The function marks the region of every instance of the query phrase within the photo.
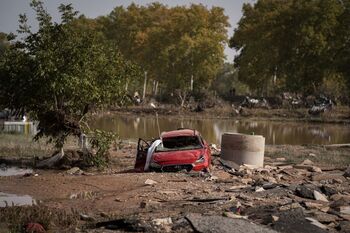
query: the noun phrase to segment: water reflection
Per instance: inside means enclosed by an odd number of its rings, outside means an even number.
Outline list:
[[[10,167],[2,166],[2,163],[0,166],[0,176],[11,176],[20,175],[24,175],[28,173],[32,173],[34,171],[31,169],[24,169],[16,167]]]
[[[221,136],[224,132],[235,132],[249,134],[263,135],[266,139],[266,144],[319,144],[346,143],[350,142],[350,126],[346,125],[326,124],[302,123],[262,121],[241,121],[226,119],[195,119],[168,117],[160,117],[159,122],[160,132],[180,128],[193,128],[198,129],[209,143],[215,143],[220,144]],[[122,139],[136,139],[140,137],[147,138],[158,137],[158,126],[156,117],[139,117],[122,115],[122,116],[113,116],[104,117],[92,122],[92,126],[95,128],[118,132]]]
[[[0,207],[12,206],[13,205],[17,206],[28,205],[35,205],[36,203],[36,202],[31,196],[27,195],[19,196],[21,195],[11,194],[0,192]]]

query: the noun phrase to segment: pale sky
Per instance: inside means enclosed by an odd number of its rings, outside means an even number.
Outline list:
[[[43,0],[44,4],[48,11],[55,21],[59,21],[60,17],[57,8],[62,3],[67,4],[72,3],[75,9],[89,18],[95,18],[98,16],[109,14],[116,6],[122,5],[126,7],[133,2],[139,5],[146,5],[155,1],[145,0],[135,0],[131,1],[127,0]],[[11,32],[15,33],[18,28],[18,15],[25,12],[28,17],[29,23],[34,29],[37,28],[33,12],[29,6],[30,0],[0,0],[0,32],[10,33]],[[241,10],[243,3],[251,3],[255,0],[195,0],[188,1],[184,0],[160,0],[159,2],[168,6],[183,5],[188,5],[192,3],[201,3],[209,8],[213,6],[219,6],[225,9],[225,13],[229,18],[231,26],[228,30],[229,36],[231,36],[236,25],[242,15]],[[231,49],[227,47],[225,53],[229,62],[232,62],[235,52]]]

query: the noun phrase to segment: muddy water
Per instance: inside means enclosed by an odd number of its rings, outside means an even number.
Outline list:
[[[11,167],[1,166],[0,164],[0,176],[8,176],[23,175],[28,173],[32,173],[34,171],[31,169],[24,169],[16,167]]]
[[[19,196],[21,195],[11,194],[0,192],[0,207],[12,206],[13,205],[17,206],[26,205],[31,205],[36,204],[36,202],[31,196],[27,195]]]
[[[350,143],[350,126],[338,124],[322,124],[295,122],[258,121],[241,121],[226,119],[192,119],[177,117],[159,117],[159,124],[160,132],[180,128],[193,128],[198,129],[209,143],[213,143],[220,144],[221,136],[224,132],[236,132],[248,134],[263,135],[266,139],[266,144],[289,144],[293,145],[304,144],[323,144],[346,143]],[[92,127],[117,132],[119,133],[121,139],[136,139],[140,137],[149,139],[158,136],[158,129],[156,117],[140,117],[123,115],[121,116],[109,116],[100,118],[93,122]]]

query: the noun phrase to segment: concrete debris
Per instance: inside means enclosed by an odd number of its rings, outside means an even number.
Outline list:
[[[90,222],[95,221],[96,221],[96,219],[88,215],[81,213],[79,215],[81,220],[84,221],[92,221]]]
[[[321,201],[328,202],[328,200],[324,195],[319,192],[315,190],[314,189],[313,193],[315,200]]]
[[[163,218],[153,219],[152,221],[155,225],[159,226],[164,225],[169,225],[173,224],[172,220],[169,216],[168,218]]]
[[[324,225],[315,219],[314,218],[306,217],[305,219],[309,221],[310,221],[311,224],[325,230],[328,229],[327,226]]]
[[[276,233],[276,231],[267,228],[253,223],[243,219],[236,219],[220,216],[205,216],[198,214],[190,214],[185,217],[189,221],[196,232],[205,233],[230,233],[234,231],[236,233]]]
[[[262,187],[256,187],[255,190],[255,192],[262,192],[266,190]]]
[[[153,186],[159,182],[157,182],[156,181],[149,179],[148,179],[145,181],[145,185]]]
[[[313,165],[314,164],[311,160],[307,159],[305,160],[300,164],[305,165]]]
[[[84,173],[79,167],[74,167],[66,171],[67,174],[74,175],[80,175]]]

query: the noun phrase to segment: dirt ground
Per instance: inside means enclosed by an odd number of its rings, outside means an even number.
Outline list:
[[[350,171],[345,172],[346,164],[334,166],[327,164],[317,164],[317,156],[331,152],[321,147],[297,148],[294,153],[305,154],[295,161],[280,156],[286,151],[293,153],[292,147],[275,147],[267,148],[265,160],[265,168],[255,169],[243,167],[239,170],[232,170],[222,165],[214,150],[212,173],[181,172],[175,173],[136,173],[132,172],[136,150],[134,145],[129,145],[112,153],[112,165],[103,171],[91,170],[34,170],[32,175],[0,177],[0,192],[32,196],[39,204],[54,209],[59,209],[77,215],[79,220],[73,232],[133,232],[137,231],[156,232],[225,232],[230,224],[238,225],[241,223],[229,221],[248,221],[256,224],[257,229],[246,227],[237,232],[305,232],[350,232],[349,224],[350,216]],[[207,226],[199,223],[209,221],[204,218],[217,219],[214,225]],[[336,149],[342,151],[342,155],[350,155],[350,149],[346,147]],[[325,198],[320,200],[314,196],[315,190]],[[61,229],[48,232],[63,232]],[[308,217],[317,222],[313,223]]]

